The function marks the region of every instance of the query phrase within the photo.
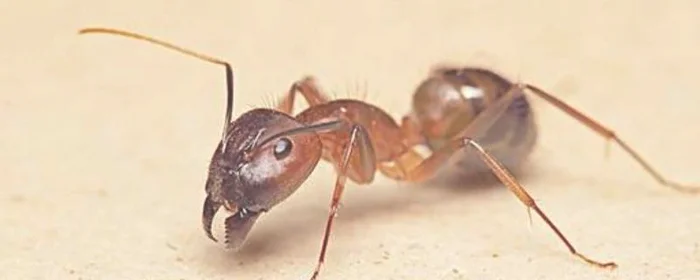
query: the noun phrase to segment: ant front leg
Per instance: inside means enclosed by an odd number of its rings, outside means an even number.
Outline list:
[[[404,166],[414,166],[411,170],[405,173],[403,180],[413,182],[421,182],[433,176],[441,166],[447,162],[456,152],[462,149],[467,148],[476,153],[506,187],[524,204],[530,209],[534,210],[556,234],[566,246],[571,253],[587,263],[602,268],[615,268],[618,266],[613,262],[602,262],[596,261],[578,252],[557,227],[538,206],[522,185],[518,182],[507,168],[490,154],[479,144],[470,138],[458,138],[450,141],[442,148],[423,160],[418,162],[398,162]],[[406,158],[399,158],[399,160]]]
[[[332,226],[340,205],[340,201],[348,178],[347,174],[349,168],[359,168],[360,175],[365,182],[372,182],[376,169],[376,160],[374,147],[373,147],[367,131],[363,126],[356,124],[352,124],[350,130],[350,135],[349,140],[344,148],[339,162],[336,162],[338,172],[328,215],[322,243],[316,267],[310,280],[316,279],[320,272],[321,267],[324,262]]]
[[[288,92],[282,100],[277,104],[276,109],[287,114],[292,114],[293,107],[297,91],[300,92],[307,102],[309,106],[313,106],[325,103],[331,100],[325,95],[316,84],[316,80],[312,76],[307,76],[294,83],[290,88]]]

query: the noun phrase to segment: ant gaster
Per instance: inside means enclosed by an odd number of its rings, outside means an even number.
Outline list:
[[[334,165],[337,176],[317,264],[311,278],[317,277],[324,262],[331,229],[348,179],[360,184],[370,184],[377,172],[396,180],[410,182],[422,182],[434,177],[458,151],[465,150],[474,155],[524,204],[539,215],[561,240],[571,253],[583,261],[597,267],[614,269],[618,266],[613,262],[599,262],[579,253],[541,209],[506,167],[492,152],[500,154],[513,166],[526,157],[535,142],[536,132],[531,110],[524,94],[526,90],[552,104],[608,140],[613,140],[661,184],[683,192],[696,193],[700,190],[666,180],[613,132],[555,97],[532,85],[511,82],[491,71],[477,68],[436,67],[430,76],[419,85],[413,97],[413,111],[398,123],[380,108],[359,100],[349,99],[331,100],[317,87],[313,77],[306,77],[293,84],[284,98],[274,109],[259,108],[248,111],[232,121],[233,93],[233,70],[227,62],[200,54],[153,38],[126,31],[106,28],[86,28],[79,33],[107,33],[143,40],[225,67],[227,86],[227,105],[222,137],[212,157],[205,189],[206,193],[202,214],[202,223],[207,236],[215,241],[211,229],[214,216],[222,206],[233,214],[225,219],[225,242],[228,248],[237,249],[242,246],[249,232],[258,218],[294,193],[303,183],[322,159]],[[291,115],[296,93],[301,93],[310,107],[295,115]],[[433,153],[425,157],[412,149],[418,145],[427,145]]]

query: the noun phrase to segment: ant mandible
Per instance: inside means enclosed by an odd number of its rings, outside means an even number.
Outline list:
[[[227,87],[227,102],[222,137],[212,157],[205,186],[206,194],[202,214],[202,223],[207,236],[217,242],[211,231],[214,215],[223,207],[233,214],[225,219],[225,244],[234,251],[240,248],[257,219],[293,194],[304,182],[322,159],[334,165],[337,175],[318,260],[311,279],[318,276],[325,258],[331,230],[348,179],[360,184],[370,184],[378,171],[395,180],[409,182],[423,182],[434,177],[456,153],[467,148],[524,204],[539,215],[565,245],[571,253],[583,261],[596,267],[615,269],[617,263],[596,261],[578,252],[505,166],[493,153],[500,153],[514,164],[528,154],[535,140],[536,131],[528,102],[524,94],[526,89],[563,111],[608,140],[614,141],[661,184],[683,192],[698,193],[700,189],[684,186],[665,179],[612,131],[546,92],[532,85],[511,82],[491,71],[479,68],[435,67],[431,76],[418,85],[413,97],[413,111],[398,123],[383,110],[360,100],[348,99],[331,100],[317,86],[313,77],[306,77],[294,83],[275,109],[259,108],[248,111],[232,121],[234,77],[232,67],[225,61],[194,52],[154,38],[126,31],[108,28],[85,28],[78,33],[103,33],[123,36],[146,41],[225,67]],[[302,94],[310,107],[293,116],[292,109],[297,92]],[[418,145],[427,145],[433,152],[426,158],[412,149]],[[493,138],[485,144],[472,140],[480,137]]]

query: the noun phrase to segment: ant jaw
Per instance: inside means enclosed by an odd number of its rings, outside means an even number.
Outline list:
[[[264,210],[257,212],[242,208],[236,207],[231,210],[232,204],[230,203],[222,203],[214,200],[208,195],[204,201],[202,215],[202,224],[207,237],[215,242],[219,241],[213,236],[212,229],[213,221],[215,216],[222,206],[229,211],[234,211],[236,212],[225,219],[225,240],[226,248],[236,251],[242,246],[248,234],[257,220],[261,213],[265,212]]]
[[[230,250],[237,251],[241,248],[245,241],[248,234],[259,217],[262,212],[253,212],[244,208],[240,208],[236,213],[228,217],[225,221],[225,240],[226,248]]]
[[[212,230],[212,226],[214,217],[218,211],[222,204],[211,199],[211,198],[208,194],[204,202],[202,214],[202,222],[204,230],[208,238],[216,242],[219,242],[213,235]]]

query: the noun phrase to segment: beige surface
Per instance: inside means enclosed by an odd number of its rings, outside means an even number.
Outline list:
[[[237,69],[236,113],[267,104],[304,73],[317,75],[325,87],[340,96],[362,96],[354,89],[367,87],[367,99],[386,108],[397,119],[408,110],[410,93],[433,63],[450,62],[490,66],[511,77],[536,83],[612,127],[665,174],[681,181],[700,183],[697,145],[700,98],[697,75],[700,62],[700,21],[694,1],[519,1],[443,1],[442,5],[422,1],[355,1],[350,5],[303,1],[223,1],[198,5],[193,1],[67,1],[39,2],[3,1],[0,22],[0,128],[3,134],[0,146],[0,279],[304,279],[315,263],[334,174],[328,164],[322,164],[300,191],[259,222],[243,252],[230,255],[204,237],[199,221],[206,167],[220,131],[224,102],[222,69],[139,42],[103,36],[76,36],[77,28],[95,25],[125,28],[157,36],[232,61]],[[370,187],[349,186],[333,237],[322,279],[700,279],[700,197],[680,195],[656,184],[613,145],[609,159],[604,158],[604,141],[544,103],[536,101],[542,136],[525,183],[547,212],[582,252],[621,264],[615,273],[586,266],[572,257],[538,218],[530,231],[525,210],[505,188],[405,187],[381,177]]]

